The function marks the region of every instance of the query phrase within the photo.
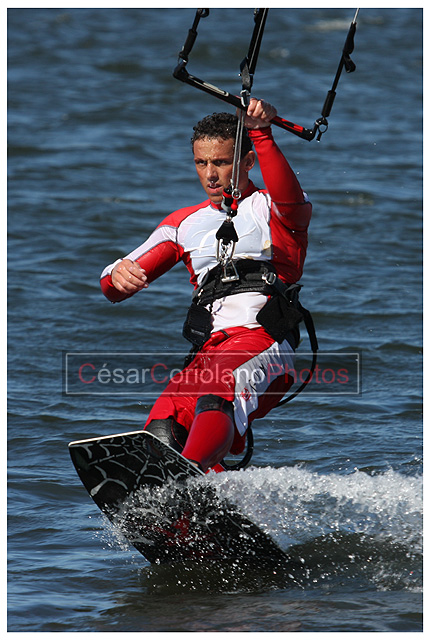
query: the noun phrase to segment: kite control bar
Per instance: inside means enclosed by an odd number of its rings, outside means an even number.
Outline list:
[[[332,88],[328,93],[323,108],[321,117],[316,120],[312,129],[303,127],[278,116],[270,122],[275,125],[303,139],[310,141],[318,134],[317,141],[321,138],[322,134],[327,130],[328,124],[327,118],[330,113],[336,93],[336,89],[342,70],[345,66],[347,72],[355,71],[355,66],[349,56],[354,47],[354,39],[358,9],[351,24],[343,50],[337,73]],[[173,72],[173,76],[177,79],[241,109],[246,110],[245,101],[240,97],[232,94],[190,74],[186,68],[190,53],[194,45],[197,35],[197,29],[200,19],[209,16],[209,9],[197,9],[193,24],[189,32],[185,43],[179,54],[179,61]],[[245,90],[249,93],[251,88],[267,15],[269,9],[255,9],[254,14],[255,24],[247,56],[242,62],[240,68],[242,80],[242,95]]]
[[[193,86],[238,108],[244,109],[241,98],[217,87],[199,78],[188,73],[186,66],[188,62],[188,58],[197,36],[197,27],[200,19],[209,16],[209,9],[197,9],[196,15],[192,26],[188,33],[187,39],[179,55],[179,62],[174,70],[173,74],[175,78]],[[251,40],[247,58],[242,62],[241,67],[242,82],[250,87],[255,69],[268,11],[268,9],[256,9],[254,13],[255,25]],[[278,117],[272,119],[272,123],[297,135],[302,138],[310,140],[315,136],[315,132]]]

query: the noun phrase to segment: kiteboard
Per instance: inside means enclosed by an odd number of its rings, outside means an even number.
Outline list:
[[[252,559],[278,564],[288,562],[288,557],[272,538],[246,517],[232,504],[224,498],[219,497],[205,474],[176,451],[147,431],[131,432],[71,442],[69,450],[73,463],[82,482],[95,503],[131,544],[151,563],[169,563],[193,560],[223,560]]]

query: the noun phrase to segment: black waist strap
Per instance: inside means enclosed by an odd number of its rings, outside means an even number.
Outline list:
[[[234,263],[239,279],[226,282],[222,280],[221,273],[222,268],[220,265],[209,271],[200,286],[193,294],[193,301],[198,304],[204,306],[212,302],[217,299],[240,293],[251,292],[257,292],[268,296],[273,294],[273,286],[266,281],[271,278],[269,274],[276,275],[275,269],[270,262],[247,259],[241,259]]]

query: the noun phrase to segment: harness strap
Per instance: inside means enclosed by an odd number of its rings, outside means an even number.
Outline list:
[[[214,300],[239,293],[250,292],[259,292],[265,295],[273,295],[273,290],[272,285],[266,279],[272,274],[276,277],[275,270],[272,264],[268,262],[248,259],[241,259],[234,262],[235,269],[239,278],[234,280],[219,279],[219,264],[208,272],[203,281],[193,294],[192,301],[199,305],[205,306],[213,302]]]

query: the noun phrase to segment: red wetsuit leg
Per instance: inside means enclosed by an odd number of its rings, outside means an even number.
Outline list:
[[[206,472],[209,467],[212,467],[221,461],[230,450],[233,442],[235,430],[232,418],[224,412],[219,410],[207,410],[195,415],[182,455],[192,461],[198,462],[202,470]]]

